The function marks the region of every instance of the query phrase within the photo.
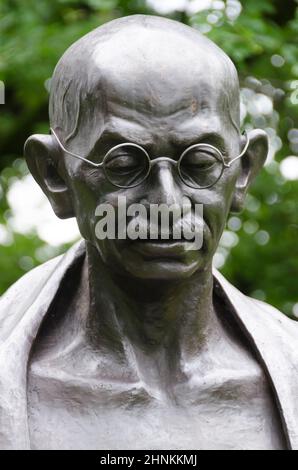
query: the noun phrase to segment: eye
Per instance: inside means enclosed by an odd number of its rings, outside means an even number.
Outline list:
[[[104,168],[107,179],[114,185],[122,187],[132,187],[140,183],[145,179],[147,174],[148,174],[150,162],[144,150],[129,144],[125,144],[120,147],[111,149],[104,160]]]
[[[140,172],[144,167],[148,168],[148,160],[145,153],[140,149],[131,145],[124,145],[124,146],[117,148],[111,150],[107,155],[104,161],[105,167],[106,172],[113,173],[119,175],[127,175]]]
[[[135,170],[139,168],[139,163],[135,157],[136,156],[129,155],[125,153],[121,153],[121,154],[116,155],[109,158],[105,162],[106,168],[107,168],[111,171],[131,171]]]
[[[214,150],[206,148],[195,148],[188,151],[184,156],[182,160],[181,164],[184,168],[188,168],[190,172],[191,171],[211,171],[217,167],[220,163],[220,158]]]

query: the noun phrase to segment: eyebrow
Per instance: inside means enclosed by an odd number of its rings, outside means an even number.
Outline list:
[[[111,129],[105,128],[97,140],[91,150],[89,155],[92,155],[100,146],[108,143],[108,140],[112,141],[112,145],[126,142],[135,143],[145,148],[153,147],[154,141],[150,135],[139,131],[140,132],[138,136],[134,136],[134,140],[128,137],[129,133],[120,132],[115,129]],[[171,143],[176,146],[182,151],[194,144],[203,143],[207,143],[213,145],[219,149],[223,154],[227,154],[227,145],[225,140],[220,133],[213,131],[208,132],[193,134],[193,136],[177,137],[172,138]]]
[[[129,131],[120,132],[116,130],[112,129],[105,129],[97,140],[94,145],[94,149],[106,141],[111,140],[115,142],[122,143],[126,142],[135,143],[141,146],[151,146],[154,142],[151,136],[142,131],[138,131],[139,135],[135,134],[134,138],[129,137]]]
[[[200,134],[198,133],[192,136],[188,136],[180,138],[173,139],[173,143],[178,146],[182,148],[187,148],[195,144],[202,143],[207,143],[213,145],[217,148],[224,153],[227,151],[227,144],[223,136],[219,133],[214,131],[202,133]]]

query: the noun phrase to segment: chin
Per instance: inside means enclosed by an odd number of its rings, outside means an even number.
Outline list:
[[[163,259],[159,260],[149,261],[145,261],[138,263],[131,263],[125,266],[126,273],[136,278],[146,280],[156,280],[173,281],[177,281],[189,278],[193,275],[195,271],[199,268],[198,263],[194,262],[190,264],[179,262],[170,261]]]

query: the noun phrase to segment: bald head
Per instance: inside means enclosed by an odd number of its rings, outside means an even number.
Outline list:
[[[73,44],[64,54],[57,65],[51,83],[50,106],[50,115],[51,127],[60,129],[66,142],[71,141],[79,133],[87,133],[91,141],[98,137],[99,129],[103,129],[109,112],[124,107],[134,110],[137,122],[139,114],[165,116],[173,115],[177,118],[182,111],[193,117],[198,109],[202,114],[205,110],[219,114],[227,113],[231,125],[237,130],[239,126],[239,90],[237,73],[233,64],[227,55],[213,43],[194,29],[175,21],[159,17],[139,15],[135,15],[112,21],[94,30]]]

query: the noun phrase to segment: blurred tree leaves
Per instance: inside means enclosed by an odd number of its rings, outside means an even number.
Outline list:
[[[228,233],[233,233],[232,242],[221,244],[222,264],[221,270],[238,287],[246,293],[266,300],[290,315],[298,301],[298,219],[297,215],[298,181],[285,180],[280,173],[279,162],[289,155],[298,154],[297,142],[288,139],[290,130],[297,126],[298,53],[298,10],[296,1],[248,0],[241,2],[235,0],[209,2],[209,8],[194,12],[187,6],[184,10],[170,12],[167,16],[189,24],[205,33],[229,54],[239,70],[242,89],[248,103],[243,116],[245,127],[262,127],[270,134],[272,159],[254,183],[244,211],[240,216],[232,216],[228,224]],[[7,235],[0,244],[0,293],[26,271],[46,259],[65,250],[68,246],[48,247],[34,232],[29,236],[13,232],[9,228],[10,209],[6,196],[10,184],[24,174],[23,167],[13,164],[22,154],[23,143],[30,134],[36,132],[48,132],[47,108],[48,104],[47,83],[60,56],[71,43],[92,29],[114,18],[136,13],[158,14],[142,0],[28,0],[2,0],[0,7],[0,29],[1,33],[0,78],[5,84],[6,103],[0,107],[0,155],[0,239],[6,229]],[[263,96],[268,98],[274,107],[266,113],[262,111]],[[259,108],[253,109],[249,98],[260,101]]]

